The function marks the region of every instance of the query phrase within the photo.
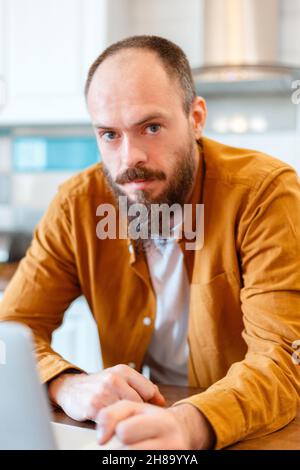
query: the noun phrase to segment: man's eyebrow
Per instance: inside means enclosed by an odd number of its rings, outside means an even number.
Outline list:
[[[141,125],[149,121],[151,121],[157,119],[162,119],[167,117],[161,113],[154,113],[149,115],[148,115],[143,118],[137,122],[132,125],[131,127],[136,127]],[[114,128],[111,126],[107,126],[103,124],[99,123],[97,123],[93,126],[97,129],[113,130]]]

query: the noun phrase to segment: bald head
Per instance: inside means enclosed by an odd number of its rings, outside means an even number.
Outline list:
[[[141,113],[143,108],[151,113],[151,107],[156,113],[160,110],[166,112],[176,101],[178,104],[178,112],[184,112],[184,108],[182,105],[184,100],[183,93],[178,80],[174,80],[167,71],[158,56],[153,52],[148,50],[144,51],[140,49],[127,49],[118,52],[105,60],[96,70],[92,78],[87,94],[87,99],[88,107],[92,115],[97,115],[100,109],[102,114],[99,117],[101,124],[105,118],[106,114],[109,114],[110,122],[114,120],[114,116],[118,118],[123,111],[126,115],[126,121],[129,126],[134,123],[135,115]],[[103,123],[103,127],[110,127],[107,121]]]
[[[86,96],[88,96],[90,86],[96,72],[99,68],[103,66],[105,62],[115,56],[119,56],[120,60],[116,63],[120,66],[130,57],[135,57],[129,53],[140,52],[138,59],[139,61],[144,54],[152,53],[153,61],[156,60],[157,64],[162,66],[172,82],[171,84],[179,87],[176,91],[181,92],[184,110],[188,115],[191,105],[196,94],[189,63],[184,53],[177,45],[166,39],[156,36],[143,36],[133,36],[113,44],[106,49],[95,61],[90,68],[86,82],[85,89]],[[147,69],[151,68],[150,63],[147,68],[146,61],[143,61],[143,68]],[[136,67],[131,71],[136,72]]]

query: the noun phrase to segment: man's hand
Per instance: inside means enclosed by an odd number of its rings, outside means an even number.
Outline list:
[[[126,400],[122,400],[101,410],[96,419],[99,444],[105,444],[114,434],[119,439],[126,449],[144,450],[157,449],[176,449],[180,450],[199,449],[208,449],[213,447],[215,438],[214,432],[211,426],[202,413],[195,406],[188,404],[180,404],[171,408],[163,409],[149,404],[133,403]]]
[[[62,374],[50,382],[48,389],[50,399],[61,407],[67,415],[76,420],[83,421],[88,419],[94,420],[99,410],[120,400],[125,399],[134,402],[146,402],[161,406],[165,406],[165,401],[163,397],[160,393],[157,386],[133,369],[125,365],[118,365],[95,374]]]

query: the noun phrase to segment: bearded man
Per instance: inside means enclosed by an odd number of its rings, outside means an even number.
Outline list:
[[[300,236],[299,227],[300,205],[300,185],[295,171],[285,163],[258,152],[226,146],[202,136],[207,112],[204,99],[196,94],[189,64],[182,50],[168,40],[153,36],[136,36],[117,42],[106,49],[91,66],[86,84],[86,99],[102,160],[63,184],[36,230],[32,244],[5,293],[0,309],[0,320],[23,322],[31,328],[35,336],[37,360],[43,382],[48,383],[49,398],[75,420],[93,419],[98,423],[99,443],[105,443],[114,433],[129,449],[189,449],[222,448],[239,440],[263,435],[279,429],[295,417],[299,401],[300,367],[292,359],[294,342],[300,338]],[[97,236],[96,227],[102,207],[114,207],[118,225],[122,213],[119,203],[120,196],[128,201],[127,221],[130,222],[130,211],[136,203],[146,208],[144,218],[135,226],[140,228],[151,219],[153,206],[161,205],[197,208],[204,204],[204,223],[200,228],[201,242],[188,247],[191,235],[184,230],[180,237],[174,235],[174,217],[170,218],[170,236],[163,235],[161,220],[155,230],[148,224],[147,237],[119,236]],[[51,350],[51,333],[61,324],[64,311],[73,300],[82,294],[86,297],[98,327],[104,370],[88,375]],[[158,383],[198,386],[207,389],[166,409]],[[191,228],[195,229],[197,211],[192,210]],[[141,374],[145,365],[150,369],[150,380]]]

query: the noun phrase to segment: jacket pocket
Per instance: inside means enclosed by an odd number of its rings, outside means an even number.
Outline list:
[[[189,326],[189,338],[191,351],[191,357],[195,373],[201,386],[208,386],[220,379],[225,375],[232,363],[243,359],[246,352],[246,344],[241,335],[244,326],[243,322],[240,298],[240,286],[234,273],[222,272],[214,277],[208,282],[203,284],[195,283],[191,285],[190,311]]]

